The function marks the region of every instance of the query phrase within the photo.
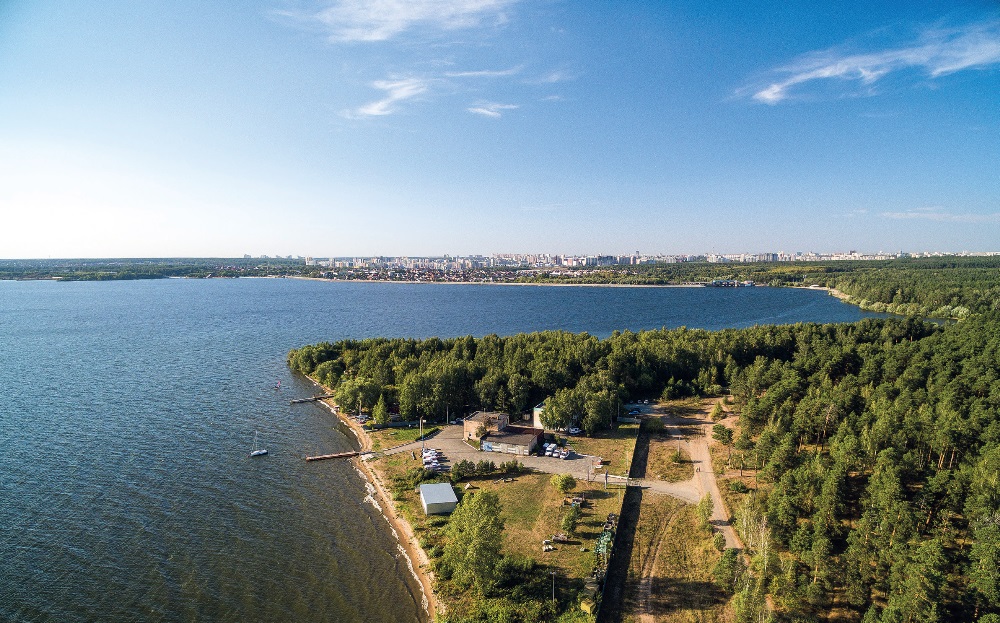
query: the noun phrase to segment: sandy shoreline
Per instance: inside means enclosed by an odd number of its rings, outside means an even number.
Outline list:
[[[826,291],[828,294],[846,302],[850,302],[850,296],[834,288],[823,286],[790,286],[791,288],[798,289],[803,289],[817,291]]]
[[[422,605],[429,621],[434,621],[437,613],[441,608],[433,589],[433,573],[430,569],[430,559],[421,547],[409,522],[397,512],[390,493],[384,483],[384,476],[377,468],[361,457],[350,459],[355,468],[373,489],[369,489],[374,504],[380,511],[397,539],[401,551],[406,558],[411,572],[420,585],[423,593]],[[334,408],[333,401],[328,399],[319,401],[342,422],[348,426],[358,440],[362,453],[370,452],[372,447],[371,439],[358,422],[344,415]],[[330,393],[326,388],[310,379],[315,384],[325,392]]]

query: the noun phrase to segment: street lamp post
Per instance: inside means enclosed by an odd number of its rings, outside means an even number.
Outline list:
[[[552,577],[552,600],[554,604],[555,602],[555,583],[556,571],[554,570],[550,572]]]

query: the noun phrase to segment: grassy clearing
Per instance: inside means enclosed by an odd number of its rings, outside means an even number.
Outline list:
[[[411,428],[389,428],[367,432],[372,441],[372,449],[376,451],[390,448],[419,439],[420,435],[420,431],[419,427],[415,426]],[[440,429],[435,426],[425,427],[423,428],[425,436],[435,432]]]
[[[623,490],[603,491],[603,484],[577,481],[577,487],[564,496],[550,482],[549,474],[528,474],[516,477],[514,482],[496,483],[485,479],[475,484],[482,489],[495,491],[500,498],[505,522],[505,552],[521,554],[558,569],[560,576],[579,584],[590,575],[594,565],[593,546],[609,513],[620,512]],[[563,503],[566,497],[582,495],[587,498],[575,535],[571,536],[569,544],[553,543],[555,550],[548,552],[542,552],[542,541],[562,532],[561,520],[571,507]]]
[[[675,623],[694,621],[710,623],[731,621],[732,617],[728,596],[714,583],[711,572],[720,555],[713,545],[711,532],[698,522],[694,506],[666,496],[644,496],[629,572],[629,588],[626,599],[630,614],[626,621],[654,620],[658,622]]]
[[[711,410],[711,404],[706,402],[705,399],[698,397],[688,397],[690,398],[675,399],[659,403],[660,412],[666,415],[674,417],[683,417],[704,416],[707,420]]]
[[[605,462],[608,472],[614,474],[626,474],[629,468],[639,428],[639,424],[620,424],[613,430],[596,432],[593,437],[578,437],[570,438],[570,444],[577,453],[601,457]]]
[[[689,453],[681,448],[678,460],[677,443],[672,441],[669,437],[657,435],[650,440],[649,458],[647,464],[646,476],[670,482],[678,482],[690,480],[694,475],[694,466]]]
[[[468,492],[493,491],[499,496],[503,509],[505,553],[523,555],[557,570],[557,590],[559,601],[574,611],[578,602],[577,593],[582,590],[584,581],[590,574],[594,566],[593,547],[608,514],[620,512],[623,489],[604,491],[602,483],[577,480],[576,487],[564,496],[551,483],[551,474],[525,473],[505,482],[498,475],[467,478],[457,486],[460,498]],[[416,491],[411,488],[401,492],[395,503],[397,510],[413,527],[419,541],[432,559],[439,555],[444,541],[444,533],[448,517],[428,517],[424,515]],[[561,523],[570,506],[564,503],[567,497],[582,496],[588,500],[570,543],[553,543],[555,550],[542,552],[542,542],[563,531]],[[390,488],[394,477],[403,477],[410,469],[422,467],[422,462],[407,452],[376,458],[375,465]],[[440,594],[459,611],[468,606],[466,598],[444,585]],[[581,621],[590,619],[580,611]]]

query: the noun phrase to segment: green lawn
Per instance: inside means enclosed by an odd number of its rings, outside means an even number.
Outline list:
[[[671,441],[669,437],[656,435],[650,442],[649,457],[647,464],[646,477],[663,480],[670,482],[678,482],[690,480],[694,475],[694,467],[688,452],[682,449],[680,453],[680,460],[676,462],[677,444]]]
[[[372,449],[376,451],[387,449],[409,442],[416,441],[420,435],[420,430],[418,426],[411,428],[389,428],[367,432],[372,440]],[[440,428],[436,426],[425,426],[423,430],[425,436],[437,431]]]
[[[624,475],[628,472],[639,428],[639,424],[620,424],[613,430],[598,431],[593,437],[578,436],[569,438],[569,443],[577,453],[601,457],[605,462],[607,471],[612,474]]]

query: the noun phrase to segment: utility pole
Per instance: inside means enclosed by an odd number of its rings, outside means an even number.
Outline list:
[[[552,577],[552,600],[554,604],[555,602],[555,584],[556,570],[555,572],[554,570],[550,572]]]

